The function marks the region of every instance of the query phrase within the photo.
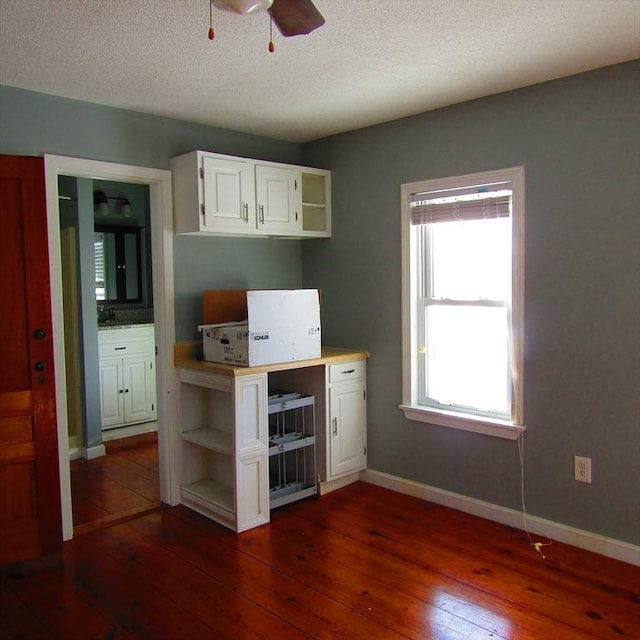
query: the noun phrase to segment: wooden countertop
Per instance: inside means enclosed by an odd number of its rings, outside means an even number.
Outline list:
[[[332,364],[355,360],[364,360],[369,357],[369,353],[364,351],[322,347],[320,358],[279,363],[249,367],[210,362],[196,359],[201,350],[202,346],[200,342],[175,343],[174,350],[174,364],[176,368],[201,371],[236,377],[261,373]]]

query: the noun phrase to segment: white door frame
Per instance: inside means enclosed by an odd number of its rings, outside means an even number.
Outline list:
[[[160,501],[173,505],[179,502],[178,487],[172,472],[177,462],[173,460],[176,449],[172,446],[173,430],[168,427],[176,424],[176,383],[173,356],[175,337],[173,258],[173,230],[171,176],[170,171],[45,154],[45,181],[46,187],[50,277],[56,396],[57,423],[63,539],[68,540],[73,537],[73,524],[68,443],[68,421],[66,401],[66,376],[64,354],[64,312],[63,308],[60,239],[60,221],[58,193],[58,177],[62,175],[149,185],[150,194],[151,224],[152,272],[156,342],[158,349],[156,374],[158,389],[157,397],[160,486]]]

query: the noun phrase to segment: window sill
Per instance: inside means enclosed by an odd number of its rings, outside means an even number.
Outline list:
[[[416,406],[400,405],[406,419],[451,428],[512,440],[516,440],[527,427],[515,425],[511,422],[452,412],[434,410]]]

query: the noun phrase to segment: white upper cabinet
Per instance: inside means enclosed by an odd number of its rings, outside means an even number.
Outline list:
[[[326,170],[255,160],[199,151],[195,151],[171,159],[174,205],[175,232],[205,235],[237,235],[299,237],[331,237],[330,172]]]

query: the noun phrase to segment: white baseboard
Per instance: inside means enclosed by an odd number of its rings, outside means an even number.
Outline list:
[[[331,481],[324,481],[320,483],[319,490],[319,495],[325,495],[331,492],[344,487],[360,479],[360,472],[356,472]]]
[[[96,458],[101,457],[106,455],[106,450],[104,445],[100,444],[95,446],[86,448],[82,447],[82,458],[89,460]]]
[[[72,461],[83,458],[84,450],[82,447],[76,447],[74,448],[69,448],[68,451],[69,457],[69,461]]]
[[[362,481],[481,517],[519,529],[524,529],[523,514],[519,511],[496,505],[441,489],[373,470],[368,469],[359,474]],[[526,525],[530,532],[592,552],[635,565],[640,566],[640,546],[611,538],[527,514]]]
[[[152,421],[143,423],[110,429],[102,431],[102,441],[106,442],[154,432],[158,432],[157,421]]]

